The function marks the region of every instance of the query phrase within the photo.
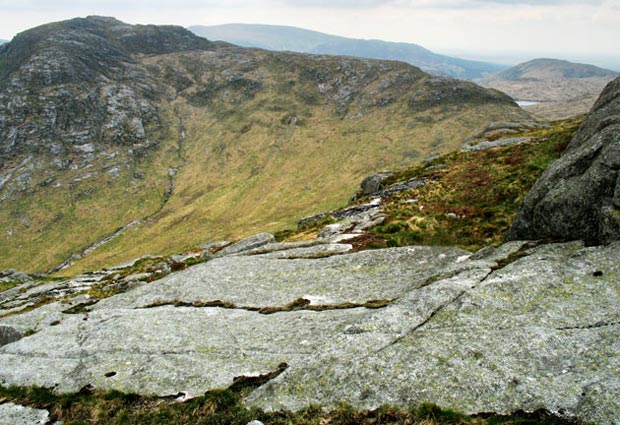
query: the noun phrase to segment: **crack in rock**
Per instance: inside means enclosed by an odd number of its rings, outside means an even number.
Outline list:
[[[492,268],[488,273],[479,280],[477,284],[460,292],[454,297],[446,302],[439,305],[433,310],[430,313],[425,319],[408,331],[394,339],[394,340],[365,357],[378,354],[391,347],[399,343],[425,326],[438,314],[447,307],[461,299],[464,295],[477,287],[490,277],[494,271]],[[440,278],[430,283],[425,282],[424,287],[444,279]],[[454,273],[449,279],[460,274],[458,273]]]
[[[284,362],[279,364],[276,370],[268,373],[256,376],[238,376],[233,378],[233,383],[227,388],[231,391],[238,393],[249,391],[256,389],[279,376],[289,367],[287,363]]]
[[[619,326],[620,325],[620,321],[610,322],[603,321],[598,321],[598,322],[588,325],[574,326],[560,327],[555,329],[561,331],[568,330],[584,330],[600,328],[607,327]]]
[[[310,300],[303,298],[299,298],[296,300],[283,306],[270,306],[266,307],[244,306],[238,306],[233,303],[219,300],[203,302],[188,302],[180,301],[158,302],[147,305],[143,307],[138,307],[135,309],[143,309],[167,306],[199,308],[215,308],[232,309],[249,311],[267,315],[282,312],[292,312],[304,310],[307,311],[324,311],[350,309],[359,308],[376,309],[385,308],[397,299],[375,299],[367,301],[363,303],[347,302],[336,304],[327,304],[313,305]]]

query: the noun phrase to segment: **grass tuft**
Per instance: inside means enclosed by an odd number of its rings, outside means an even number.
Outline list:
[[[111,425],[130,424],[170,424],[245,425],[253,420],[259,420],[268,425],[368,425],[391,424],[426,425],[462,424],[467,425],[523,424],[569,425],[586,425],[580,421],[556,416],[544,411],[529,413],[520,412],[505,416],[490,414],[471,416],[432,404],[425,403],[408,410],[393,406],[385,405],[373,410],[359,410],[345,403],[329,410],[313,405],[296,412],[282,410],[266,412],[243,404],[243,394],[271,377],[271,375],[257,377],[258,381],[243,382],[238,391],[227,389],[208,391],[202,396],[180,403],[176,396],[166,397],[144,396],[124,393],[116,390],[106,391],[97,391],[89,387],[79,392],[57,395],[48,389],[39,387],[0,387],[0,400],[37,408],[48,409],[53,421],[63,421],[66,425],[85,424],[107,424]],[[273,374],[281,373],[286,367],[284,363]]]

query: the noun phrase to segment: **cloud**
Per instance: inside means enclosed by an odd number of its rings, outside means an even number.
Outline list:
[[[452,9],[456,10],[469,9],[478,9],[482,7],[493,6],[512,6],[516,7],[521,6],[540,7],[576,5],[593,6],[604,4],[606,0],[279,0],[280,4],[288,7],[345,9],[360,10],[384,7],[390,7],[404,9]]]
[[[99,0],[81,0],[77,2],[74,0],[0,0],[0,10],[33,10],[62,9],[69,10],[93,8],[120,9],[118,10],[131,9],[165,9],[188,8],[202,8],[209,7],[226,8],[245,7],[259,2],[258,1],[244,0],[228,0],[224,2],[216,0],[107,0],[103,1]]]
[[[350,8],[361,9],[378,7],[395,3],[395,0],[321,0],[283,0],[281,3],[294,7],[306,7],[329,8],[339,8],[337,9]]]

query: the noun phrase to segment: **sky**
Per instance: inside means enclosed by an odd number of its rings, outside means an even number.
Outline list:
[[[52,0],[0,0],[0,39],[11,39],[16,33],[44,23],[89,15],[113,16],[128,23],[140,24],[210,25],[230,23],[256,23],[295,26],[348,37],[417,43],[436,52],[471,58],[507,63],[543,56],[585,61],[620,70],[620,0],[319,0]]]

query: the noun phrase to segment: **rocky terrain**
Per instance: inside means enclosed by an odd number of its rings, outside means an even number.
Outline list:
[[[346,38],[303,29],[294,27],[251,24],[227,24],[214,26],[192,26],[188,29],[196,34],[212,40],[220,40],[242,46],[253,47],[277,51],[292,51],[306,53],[351,56],[366,58],[402,61],[413,65],[432,75],[449,77],[469,80],[502,70],[504,66],[483,62],[468,60],[437,54],[415,44],[388,42],[377,40],[367,40]]]
[[[302,409],[313,403],[331,409],[344,402],[356,409],[375,409],[382,405],[413,406],[430,402],[471,414],[547,411],[558,419],[600,424],[617,423],[620,361],[618,233],[609,233],[589,247],[569,233],[553,235],[557,242],[543,242],[548,226],[522,212],[548,207],[535,203],[536,186],[510,232],[514,238],[524,225],[532,241],[518,240],[472,252],[450,247],[417,246],[357,251],[358,238],[386,220],[381,198],[417,190],[421,184],[388,183],[384,175],[364,180],[361,194],[379,196],[372,201],[329,213],[340,221],[322,227],[315,240],[276,243],[273,235],[262,233],[238,242],[208,243],[191,253],[169,257],[148,257],[71,279],[42,282],[41,277],[6,271],[2,278],[21,282],[2,293],[0,375],[3,385],[37,385],[60,393],[109,389],[168,397],[180,402],[220,388],[243,392],[245,404],[265,411]],[[609,85],[565,152],[536,185],[543,185],[561,169],[571,170],[578,151],[609,153],[601,156],[581,155],[578,169],[600,169],[618,142],[612,132],[620,85],[620,78]],[[542,215],[572,214],[557,220],[569,223],[581,214],[591,214],[591,202],[565,207],[565,203],[551,205]],[[580,177],[600,185],[603,200],[616,188],[615,180],[602,180],[600,173],[586,172]],[[3,414],[40,416],[46,413],[3,404]],[[530,141],[512,146],[488,146],[487,150],[517,150]],[[592,221],[607,225],[611,217],[594,215]],[[571,195],[566,186],[555,193]]]
[[[543,125],[525,118],[504,95],[465,83],[433,78],[405,64],[263,52],[215,44],[175,27],[129,26],[111,19],[94,17],[54,24],[21,34],[0,49],[1,103],[2,159],[0,222],[10,230],[30,229],[45,252],[44,238],[59,244],[79,233],[86,233],[58,270],[67,276],[39,273],[40,266],[0,272],[0,422],[189,423],[204,421],[247,424],[254,418],[270,423],[354,423],[358,411],[379,423],[482,423],[491,413],[546,418],[552,423],[616,424],[620,403],[620,250],[618,139],[620,77],[608,85],[577,131],[578,120]],[[322,209],[277,236],[265,232],[230,242],[198,227],[194,211],[216,193],[250,215],[261,213],[243,205],[244,195],[261,204],[252,187],[235,182],[235,192],[224,193],[220,181],[235,178],[231,168],[247,180],[261,175],[300,169],[297,149],[278,159],[312,123],[343,123],[338,132],[377,124],[376,114],[402,116],[421,125],[432,116],[452,125],[467,119],[486,124],[458,140],[463,151],[446,154],[409,169],[368,173],[347,208]],[[7,231],[1,260],[34,264],[46,258]],[[35,222],[36,212],[65,202],[72,199],[54,223],[66,229],[64,236]],[[315,153],[306,149],[300,161],[323,172],[315,157],[327,153],[342,161],[326,140]],[[103,221],[116,209],[119,215],[102,224],[70,228],[67,222],[88,216]],[[87,66],[92,53],[91,36],[111,54]],[[266,159],[261,170],[247,170],[239,157]],[[62,89],[74,94],[75,106],[64,116]],[[387,122],[372,135],[396,134],[404,128]],[[322,417],[321,409],[347,413],[347,421]],[[341,179],[349,179],[345,166],[325,160]],[[55,57],[72,57],[75,48],[84,56],[74,62],[54,62]],[[77,264],[100,264],[84,273],[74,273]],[[118,177],[105,171],[103,162],[119,166]],[[150,198],[155,212],[136,209]],[[45,109],[31,114],[36,95]],[[83,89],[98,92],[89,99],[77,96]],[[145,255],[145,249],[169,244],[168,248]],[[136,124],[115,133],[123,119]],[[300,421],[287,421],[292,412],[302,412]],[[263,137],[273,142],[264,158]],[[53,161],[70,159],[66,169]],[[511,223],[507,241],[499,242]],[[411,418],[398,420],[407,408]],[[314,422],[303,418],[314,411]]]
[[[262,231],[275,231],[294,226],[297,217],[320,212],[344,204],[362,178],[389,165],[406,166],[458,148],[464,139],[474,135],[493,121],[522,121],[530,118],[505,95],[470,83],[431,77],[417,68],[398,62],[260,51],[210,42],[178,27],[131,26],[110,18],[92,17],[45,25],[22,33],[0,48],[0,252],[0,267],[39,272],[62,269],[65,274],[111,266],[146,254],[171,254],[195,247],[207,239],[236,239]]]
[[[503,91],[517,100],[534,102],[538,104],[523,106],[526,110],[546,119],[560,119],[587,113],[590,109],[606,84],[616,77],[618,73],[591,65],[574,63],[562,60],[552,59],[534,59],[511,68],[485,77],[475,81],[486,87],[490,87]]]
[[[269,409],[298,409],[316,402],[328,408],[344,401],[357,408],[375,408],[385,403],[407,405],[430,401],[471,413],[545,409],[599,423],[613,423],[618,407],[618,329],[617,244],[587,249],[580,243],[535,246],[520,242],[473,254],[458,249],[421,247],[398,248],[304,260],[311,248],[287,248],[256,255],[222,256],[149,284],[136,280],[129,291],[95,303],[83,298],[66,303],[60,302],[1,319],[5,345],[0,349],[3,385],[40,385],[62,392],[77,391],[88,385],[143,394],[197,396],[210,389],[230,387],[238,376],[278,375],[248,396],[247,403]]]

